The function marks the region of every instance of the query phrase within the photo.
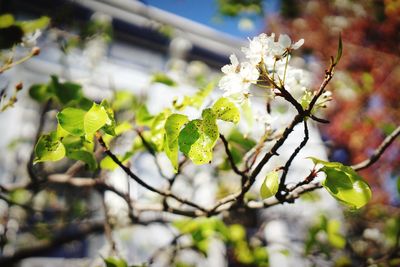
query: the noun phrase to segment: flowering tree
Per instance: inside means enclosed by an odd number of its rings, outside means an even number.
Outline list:
[[[347,207],[358,209],[367,204],[372,194],[370,185],[356,172],[373,164],[400,133],[399,128],[386,138],[370,157],[352,166],[322,160],[309,155],[315,167],[295,185],[286,182],[293,161],[309,140],[309,123],[327,123],[318,112],[329,104],[331,95],[327,88],[342,55],[342,42],[340,36],[336,56],[332,57],[320,85],[315,90],[310,86],[309,73],[291,65],[292,54],[304,44],[303,38],[294,43],[288,35],[262,34],[253,38],[243,50],[245,60],[240,61],[235,54],[230,57],[231,63],[222,68],[223,75],[218,86],[224,91],[223,96],[210,101],[215,85],[213,81],[204,84],[196,93],[175,100],[157,114],[151,114],[145,102],[136,96],[122,91],[107,99],[97,102],[88,99],[83,93],[81,85],[52,76],[48,83],[31,85],[29,95],[43,106],[34,147],[28,164],[29,182],[1,184],[1,197],[9,207],[17,206],[27,211],[27,217],[39,213],[44,217],[46,209],[38,209],[32,204],[40,193],[59,196],[73,192],[80,192],[79,202],[85,211],[74,215],[67,202],[52,211],[76,219],[74,223],[48,223],[38,229],[38,223],[21,222],[30,231],[35,232],[34,240],[38,240],[43,232],[58,233],[47,237],[46,241],[29,248],[20,247],[15,240],[10,240],[4,229],[3,244],[15,244],[15,251],[0,258],[2,264],[14,263],[21,259],[39,254],[57,245],[79,239],[91,233],[104,232],[110,244],[110,253],[103,258],[107,266],[128,266],[120,257],[111,232],[115,228],[131,225],[146,225],[157,223],[175,227],[175,236],[167,247],[161,249],[147,260],[149,264],[159,261],[163,252],[169,252],[169,265],[180,265],[179,254],[182,250],[193,250],[206,257],[211,239],[221,239],[232,254],[231,261],[238,264],[264,266],[268,265],[268,255],[264,247],[265,242],[251,243],[243,226],[229,223],[230,215],[240,211],[258,210],[285,203],[293,203],[306,193],[322,188]],[[215,180],[223,187],[222,172],[239,181],[237,188],[213,197],[214,203],[206,206],[183,196],[175,185],[181,181],[187,181],[202,165],[211,170]],[[279,157],[280,149],[298,124],[303,126],[303,137],[280,167],[269,170],[266,176],[260,174],[273,157]],[[148,178],[130,165],[146,153],[153,157],[162,181],[156,185],[150,183]],[[279,130],[270,125],[274,103],[279,99],[285,101],[294,112],[291,122]],[[148,197],[136,198],[109,181],[114,169],[120,169],[128,177],[127,188],[132,184],[149,193]],[[105,200],[105,192],[113,192],[125,202],[127,208],[126,221],[121,222],[111,216],[110,208]],[[95,220],[87,210],[85,194],[100,195],[104,214],[102,220]],[[330,235],[330,241],[341,248],[346,244],[338,229],[337,222],[324,221],[315,232],[325,230]],[[246,136],[238,125],[242,119],[252,128],[252,116],[262,123],[263,133],[258,141]],[[152,81],[172,86],[175,82],[165,74],[156,74]],[[128,149],[120,150],[119,141],[127,136],[133,141]],[[254,100],[260,101],[265,109],[254,116]],[[26,59],[14,63],[7,61],[1,69],[5,71]],[[251,194],[258,180],[262,180],[257,197]],[[230,124],[232,130],[227,134],[222,134],[221,125]],[[161,165],[158,160],[164,154],[169,160],[169,166]],[[4,30],[14,26],[13,21],[2,26]],[[40,49],[34,48],[29,56],[37,55]],[[45,115],[56,110],[56,116],[51,118]],[[21,44],[20,39],[5,48]],[[75,230],[72,234],[66,234],[72,226]],[[23,227],[17,234],[24,234]],[[6,221],[8,217],[3,215],[2,220]],[[121,177],[120,183],[126,183]]]

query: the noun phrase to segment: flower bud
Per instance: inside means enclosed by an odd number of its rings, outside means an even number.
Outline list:
[[[34,56],[36,56],[40,54],[40,48],[38,47],[33,47],[31,51],[31,54]]]
[[[23,84],[24,83],[20,82],[16,84],[15,87],[16,91],[19,91],[23,89]]]

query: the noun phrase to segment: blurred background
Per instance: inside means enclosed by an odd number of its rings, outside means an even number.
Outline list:
[[[220,68],[229,62],[229,54],[241,55],[240,47],[247,45],[249,39],[261,33],[287,34],[295,41],[304,38],[305,42],[294,58],[295,63],[313,74],[313,87],[318,88],[331,57],[336,54],[339,33],[343,41],[343,55],[328,88],[334,95],[323,115],[331,123],[315,125],[312,130],[316,143],[306,151],[348,165],[355,164],[369,157],[375,148],[400,124],[400,0],[370,0],[362,1],[340,0],[331,1],[257,0],[69,0],[0,0],[0,13],[11,13],[18,20],[36,19],[42,16],[50,17],[50,26],[35,41],[41,49],[41,55],[0,75],[0,90],[6,90],[22,80],[27,87],[36,83],[48,83],[50,75],[82,84],[86,96],[97,101],[109,97],[117,90],[125,90],[146,98],[150,113],[160,112],[163,103],[175,101],[182,93],[191,93],[208,82],[220,78]],[[340,207],[327,196],[310,195],[309,206],[295,205],[255,215],[248,221],[236,218],[247,230],[256,234],[263,224],[262,245],[269,248],[269,265],[274,266],[335,266],[399,266],[400,210],[400,140],[396,140],[376,164],[360,173],[371,184],[373,195],[371,203],[360,211],[349,211]],[[55,194],[59,188],[35,198],[35,208],[48,209],[48,214],[37,214],[24,211],[3,199],[0,237],[1,255],[9,255],[25,244],[44,240],[53,234],[49,225],[78,218],[101,218],[99,199],[90,195],[90,205],[83,200],[87,192],[80,192],[82,198],[70,198],[71,190]],[[15,108],[0,113],[0,149],[7,152],[0,155],[0,182],[13,183],[29,176],[25,167],[30,157],[40,115],[40,106],[30,99],[27,91],[22,91]],[[78,238],[68,246],[62,245],[39,252],[42,260],[27,259],[20,266],[54,266],[51,257],[82,258],[76,262],[66,261],[64,266],[101,266],[101,261],[92,262],[104,248],[105,238],[101,235]],[[118,237],[130,262],[139,263],[149,258],[158,245],[167,244],[172,235],[159,227],[136,229],[120,233]],[[264,266],[262,261],[242,261],[215,255],[209,260],[199,259],[190,263],[195,266]],[[204,192],[222,190],[215,185],[210,185],[210,178],[204,178],[198,189],[203,191],[196,199],[205,205],[213,199]],[[332,220],[340,221],[339,231],[335,233],[346,245],[334,241],[328,226]],[[148,161],[144,160],[135,167],[151,176],[156,177]],[[154,83],[158,73],[167,73],[171,80]],[[180,91],[173,91],[164,84],[171,82],[179,83]],[[15,202],[26,201],[25,192],[15,193]],[[131,194],[140,199],[144,193],[133,186]],[[57,212],[65,206],[71,206],[61,220]],[[108,201],[113,202],[117,211],[120,204],[110,195]],[[299,244],[287,245],[301,235]],[[140,245],[128,238],[133,236],[141,240]],[[310,217],[296,223],[297,216]],[[310,206],[316,206],[315,212],[307,213]],[[283,234],[268,239],[275,231]],[[149,236],[158,242],[146,242]],[[102,232],[101,225],[92,232]],[[152,97],[149,91],[156,92],[157,97]],[[206,171],[202,170],[203,177],[209,177]],[[59,235],[68,235],[72,229]],[[294,135],[293,142],[300,137]]]

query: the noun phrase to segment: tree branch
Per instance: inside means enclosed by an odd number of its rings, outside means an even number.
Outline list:
[[[309,133],[307,123],[304,119],[303,123],[304,125],[304,138],[300,144],[291,155],[290,157],[283,168],[283,173],[280,179],[279,189],[278,190],[277,195],[276,193],[277,198],[281,199],[282,197],[282,191],[286,191],[286,184],[285,186],[286,177],[289,171],[289,169],[294,159],[305,145],[306,145],[309,139]]]
[[[173,194],[169,191],[165,192],[158,189],[150,185],[145,182],[135,174],[118,159],[116,155],[111,152],[107,147],[104,141],[100,135],[101,134],[96,134],[97,138],[100,144],[103,148],[105,153],[118,165],[120,166],[127,175],[139,184],[150,191],[158,194],[165,197],[170,197],[174,199],[183,204],[185,204],[192,207],[197,209],[203,212],[207,212],[208,211],[204,208],[190,201],[181,198]]]
[[[367,168],[379,160],[379,159],[385,151],[394,141],[400,134],[400,126],[398,126],[390,135],[386,137],[382,143],[379,146],[372,154],[369,158],[355,165],[350,166],[355,170],[358,171]]]

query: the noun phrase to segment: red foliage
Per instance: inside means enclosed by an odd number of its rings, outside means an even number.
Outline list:
[[[334,79],[329,89],[334,92],[336,100],[327,112],[327,116],[331,123],[321,126],[322,133],[328,136],[333,142],[335,147],[344,147],[350,153],[350,164],[359,162],[367,158],[371,153],[400,121],[400,1],[336,1],[342,5],[333,4],[335,1],[297,1],[299,13],[297,18],[272,17],[268,21],[268,31],[277,32],[287,32],[296,39],[304,38],[306,42],[303,49],[303,53],[311,53],[319,60],[324,60],[336,54],[339,31],[343,35],[343,56],[337,68],[337,74],[341,72],[350,77],[349,82],[340,81],[338,75]],[[374,166],[361,173],[374,188],[374,200],[381,202],[387,200],[384,190],[380,190],[384,180],[395,175],[400,175],[400,141],[396,140],[394,144]],[[322,61],[319,76],[323,77],[322,69],[330,63]]]

